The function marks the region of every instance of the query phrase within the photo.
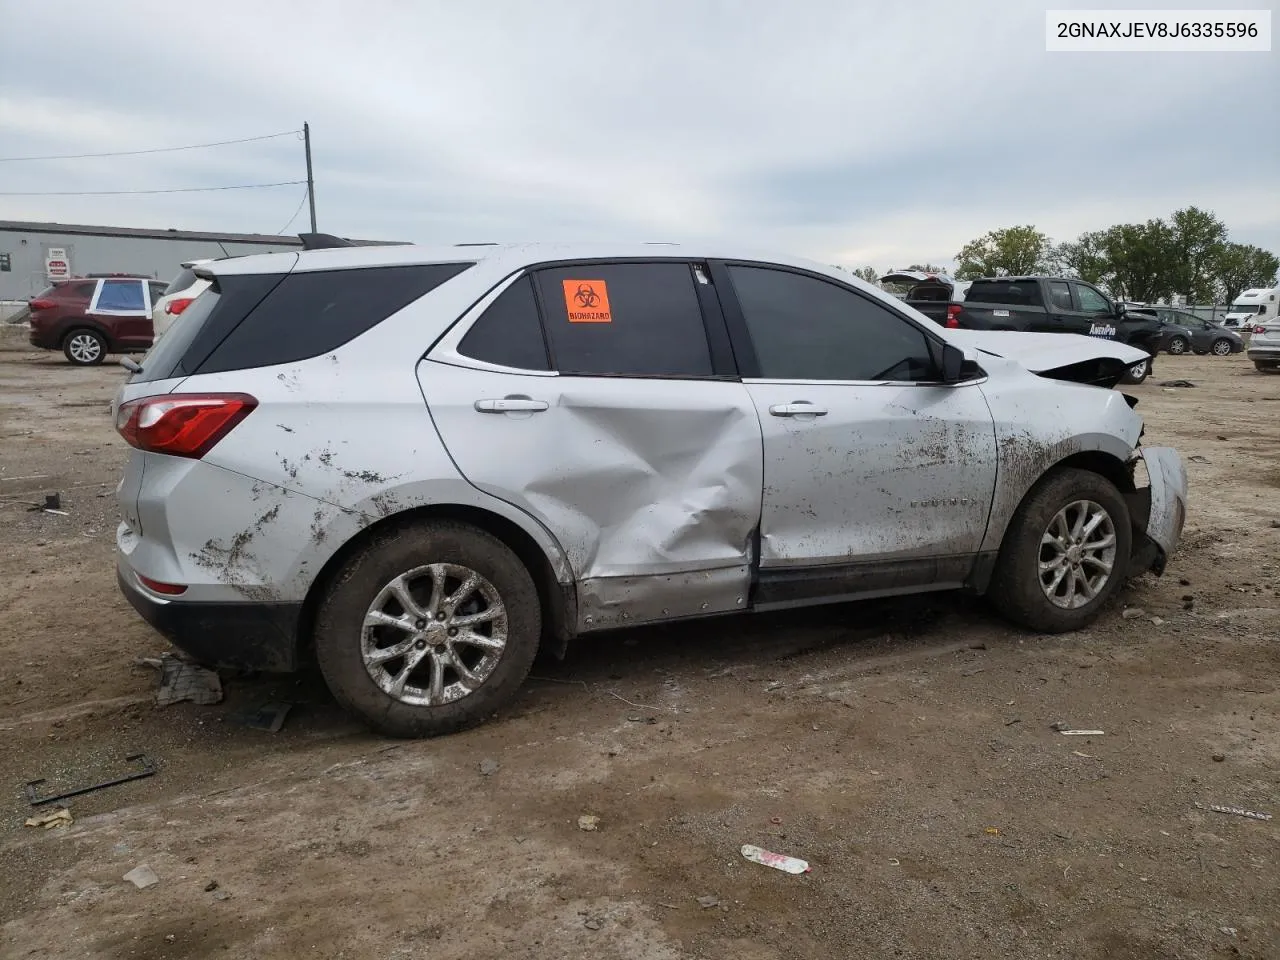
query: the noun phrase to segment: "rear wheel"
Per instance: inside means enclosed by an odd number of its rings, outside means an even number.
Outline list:
[[[1213,341],[1211,345],[1211,352],[1217,356],[1229,356],[1232,352],[1232,346],[1231,341],[1225,338],[1220,338]]]
[[[78,328],[69,332],[63,340],[63,353],[70,362],[77,365],[92,365],[101,364],[107,353],[107,345],[105,339],[96,331],[86,328]]]
[[[541,631],[541,611],[536,588],[524,565],[501,541],[475,527],[448,521],[430,521],[393,529],[375,537],[355,554],[336,576],[318,610],[315,637],[318,664],[335,698],[381,733],[399,737],[427,737],[451,732],[476,724],[512,701],[534,661]]]
[[[1025,499],[1007,530],[987,596],[1002,614],[1019,625],[1044,633],[1057,633],[1081,629],[1093,622],[1124,579],[1131,551],[1132,537],[1129,512],[1122,494],[1108,479],[1090,471],[1068,468],[1042,479]]]
[[[1186,337],[1176,336],[1169,341],[1167,352],[1174,355],[1180,355],[1186,353],[1189,347],[1189,343]]]

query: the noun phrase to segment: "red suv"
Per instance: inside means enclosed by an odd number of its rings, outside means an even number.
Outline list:
[[[29,302],[31,332],[29,339],[34,346],[51,350],[62,350],[71,363],[79,365],[100,364],[108,353],[143,352],[150,348],[153,338],[151,310],[167,285],[163,282],[134,275],[112,275],[108,277],[87,277],[58,281]]]

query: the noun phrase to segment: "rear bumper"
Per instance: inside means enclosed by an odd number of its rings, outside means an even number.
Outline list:
[[[60,348],[60,337],[55,331],[47,330],[42,330],[32,327],[29,333],[28,339],[31,345],[43,349],[47,349],[51,350]]]
[[[1259,343],[1251,340],[1247,349],[1247,359],[1255,361],[1280,361],[1280,342],[1274,343]]]
[[[146,592],[139,587],[131,569],[121,559],[117,565],[117,579],[121,592],[138,613],[173,644],[205,666],[248,671],[291,672],[298,669],[297,627],[302,604],[263,602],[184,602],[179,599],[163,599]]]

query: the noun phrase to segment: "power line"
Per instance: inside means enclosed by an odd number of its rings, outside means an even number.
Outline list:
[[[77,159],[140,155],[188,150],[260,141],[299,134],[299,130],[290,130],[272,134],[217,142],[138,150],[68,155],[54,155],[0,158],[0,163],[34,161]]]
[[[279,182],[220,186],[142,190],[92,191],[15,192],[0,191],[0,196],[99,196],[163,194],[266,188],[303,184],[305,179]]]
[[[293,224],[310,194],[309,188],[304,190],[303,194],[293,214],[286,223],[280,230],[276,231],[276,235],[283,235],[285,231]]]

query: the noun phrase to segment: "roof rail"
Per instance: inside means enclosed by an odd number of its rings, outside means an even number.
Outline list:
[[[498,245],[497,242],[488,241],[490,242],[469,242],[457,243],[454,245],[460,247],[483,246]]]

